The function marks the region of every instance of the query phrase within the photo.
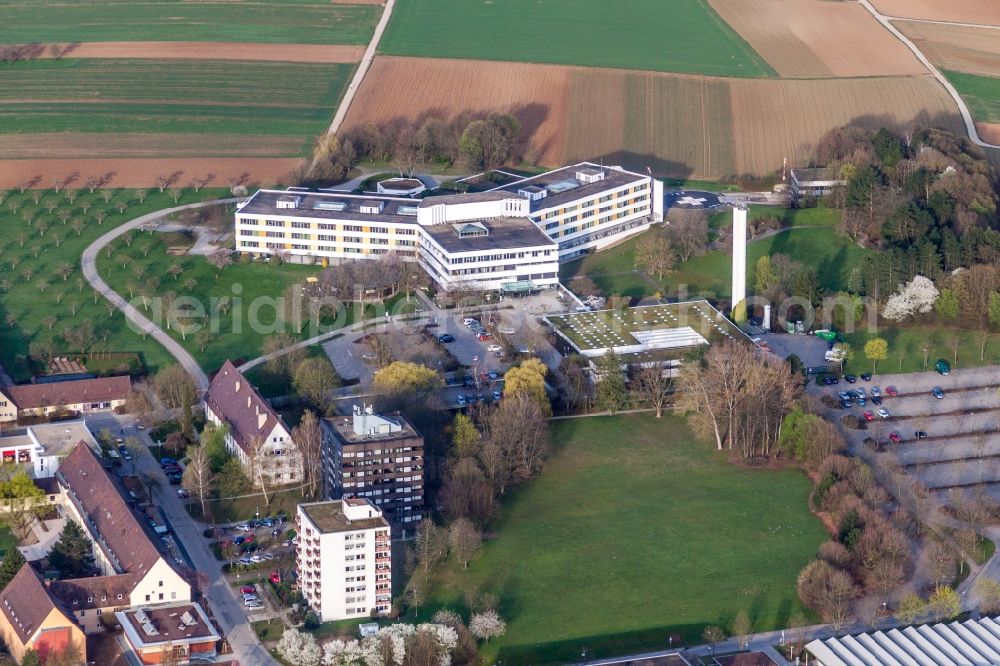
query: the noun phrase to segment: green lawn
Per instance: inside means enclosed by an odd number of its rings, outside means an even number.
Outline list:
[[[146,365],[151,370],[173,362],[160,345],[150,339],[144,340],[127,327],[120,313],[109,315],[104,299],[93,300],[91,289],[83,282],[79,267],[80,257],[85,247],[111,228],[148,212],[174,205],[170,195],[153,190],[141,205],[132,190],[111,190],[112,198],[106,203],[102,190],[89,195],[84,189],[71,205],[64,191],[57,194],[52,189],[38,192],[42,197],[38,205],[34,203],[33,192],[5,192],[0,212],[0,281],[10,281],[11,288],[6,293],[0,288],[0,361],[17,381],[26,381],[32,375],[27,360],[28,345],[34,340],[55,339],[59,353],[120,351],[141,352]],[[93,325],[94,334],[92,348],[84,350],[71,348],[60,334],[86,321]],[[223,194],[220,190],[203,190],[198,194],[186,189],[181,204],[215,198]],[[55,272],[64,264],[74,269],[65,280]],[[80,235],[71,227],[77,219],[85,223]],[[39,219],[48,225],[43,236],[35,226]],[[62,210],[71,216],[65,224],[57,218]],[[96,222],[98,210],[108,215],[100,225]],[[118,211],[117,202],[128,204],[123,214]],[[49,201],[56,207],[48,212]]]
[[[802,609],[795,593],[795,577],[827,536],[819,521],[807,511],[810,481],[797,471],[751,470],[731,464],[707,445],[695,442],[683,421],[674,417],[628,416],[566,420],[553,424],[555,449],[541,476],[507,498],[495,539],[474,559],[468,570],[450,569],[439,580],[426,615],[443,606],[461,609],[464,590],[476,587],[500,595],[502,614],[509,620],[507,635],[483,650],[487,662],[534,664],[574,660],[585,647],[592,658],[665,647],[668,634],[679,634],[687,641],[698,641],[706,624],[728,625],[740,609],[749,612],[756,632],[785,626],[791,613]]]
[[[0,64],[0,125],[5,133],[86,132],[131,133],[185,133],[218,135],[291,136],[301,140],[281,144],[282,152],[301,153],[312,138],[326,127],[354,69],[353,65],[258,62],[252,64],[253,80],[266,81],[266,85],[247,85],[248,64],[224,61],[142,60],[96,60],[62,59]]]
[[[158,41],[250,42],[276,43],[368,44],[381,11],[381,6],[333,4],[319,0],[261,0],[250,4],[216,1],[187,2],[174,0],[79,0],[57,3],[46,0],[20,0],[0,5],[0,43],[127,41],[147,40]],[[245,76],[270,84],[275,82],[253,74],[254,63]]]
[[[982,122],[1000,123],[1000,78],[962,73],[944,70],[943,72],[969,106],[976,120]]]
[[[875,334],[864,331],[843,335],[854,351],[853,356],[846,366],[848,372],[863,372],[872,370],[872,362],[866,359],[863,352],[864,342],[873,337],[885,338],[889,345],[889,358],[878,364],[877,371],[885,373],[931,371],[937,358],[945,358],[955,368],[971,367],[1000,364],[1000,334],[990,333],[982,362],[981,357],[982,333],[976,330],[953,329],[937,325],[915,325],[899,328],[880,328]],[[923,349],[926,345],[928,349],[928,368],[923,365]],[[953,344],[957,339],[959,348],[957,363],[954,355]]]
[[[773,70],[702,0],[631,0],[615,2],[600,0],[507,0],[491,2],[480,0],[399,0],[379,49],[386,54],[399,55],[533,62],[678,72],[721,76],[754,77],[774,76]]]
[[[0,527],[0,557],[4,556],[9,550],[17,546],[17,540],[8,527]]]
[[[663,295],[672,297],[682,294],[684,299],[713,298],[729,293],[731,275],[731,256],[728,252],[714,251],[678,264],[673,272],[661,282],[636,270],[635,261],[635,247],[640,235],[612,248],[563,265],[560,274],[564,284],[574,276],[588,275],[606,294],[619,294],[637,298],[652,295],[658,291]],[[760,256],[782,253],[794,259],[817,267],[821,286],[831,291],[843,289],[853,268],[860,264],[866,251],[836,232],[837,211],[821,208],[797,210],[751,207],[751,217],[773,215],[784,218],[790,226],[807,228],[786,230],[769,237],[749,242],[747,264],[748,284],[752,284],[754,264]],[[731,225],[730,213],[720,213],[710,219],[713,230]]]

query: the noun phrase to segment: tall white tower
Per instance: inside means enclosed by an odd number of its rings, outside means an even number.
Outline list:
[[[735,322],[743,322],[746,318],[746,248],[747,226],[747,207],[736,205],[733,209],[732,275],[732,315]]]

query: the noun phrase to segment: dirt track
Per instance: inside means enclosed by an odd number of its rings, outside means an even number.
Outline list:
[[[882,14],[895,17],[903,17],[930,20],[1000,25],[1000,4],[994,0],[873,0],[873,4]]]
[[[909,50],[880,25],[863,7],[851,2],[830,2],[823,0],[709,0],[712,7],[784,78],[885,76],[890,75],[922,75],[928,72]]]
[[[72,159],[66,160],[46,159],[0,160],[0,188],[7,189],[15,187],[18,183],[38,178],[37,187],[50,187],[54,177],[65,178],[76,173],[76,178],[70,186],[80,187],[89,176],[99,177],[114,172],[108,185],[112,187],[152,187],[158,175],[179,173],[176,186],[187,186],[190,182],[210,174],[216,175],[209,186],[228,186],[230,179],[247,174],[242,180],[247,185],[255,184],[268,185],[278,183],[297,163],[299,158],[147,158],[143,159]]]
[[[252,43],[135,41],[131,42],[86,42],[68,47],[67,58],[112,59],[177,59],[200,60],[274,61],[309,63],[353,63],[359,61],[364,51],[364,46],[300,44],[260,44]],[[43,57],[52,57],[47,49]]]
[[[945,69],[989,76],[1000,76],[1000,29],[909,21],[895,21],[894,25],[916,44],[925,55],[936,65]]]

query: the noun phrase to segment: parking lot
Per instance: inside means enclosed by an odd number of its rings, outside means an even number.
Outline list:
[[[877,416],[862,430],[845,429],[854,447],[859,447],[865,438],[871,438],[878,442],[879,450],[893,455],[901,466],[933,492],[944,498],[955,489],[981,485],[995,497],[1000,498],[1000,398],[994,368],[977,368],[965,370],[953,370],[947,377],[934,372],[874,376],[872,381],[821,387],[813,385],[810,391],[833,396],[842,391],[865,387],[870,397],[871,387],[879,386],[883,393],[882,407],[890,414],[885,420]],[[856,400],[848,409],[829,409],[829,416],[836,420],[850,413],[863,419],[865,411],[880,408],[869,401],[865,407],[858,407]],[[895,386],[898,396],[885,396],[885,388]],[[945,394],[939,400],[930,391],[938,386]],[[918,431],[926,433],[926,438],[915,437]],[[893,432],[901,441],[889,441]]]

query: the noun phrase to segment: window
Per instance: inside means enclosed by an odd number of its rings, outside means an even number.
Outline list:
[[[117,599],[120,600],[123,598],[123,595],[120,593],[117,594]]]
[[[158,587],[163,587],[164,585],[163,581],[162,580],[158,582]]]
[[[93,601],[93,597],[91,596],[87,599],[88,603],[92,603]]]
[[[163,600],[164,596],[163,593],[159,593],[158,598],[159,600]]]
[[[150,602],[151,598],[151,595],[147,594],[146,596],[145,594],[145,600],[146,602]]]

